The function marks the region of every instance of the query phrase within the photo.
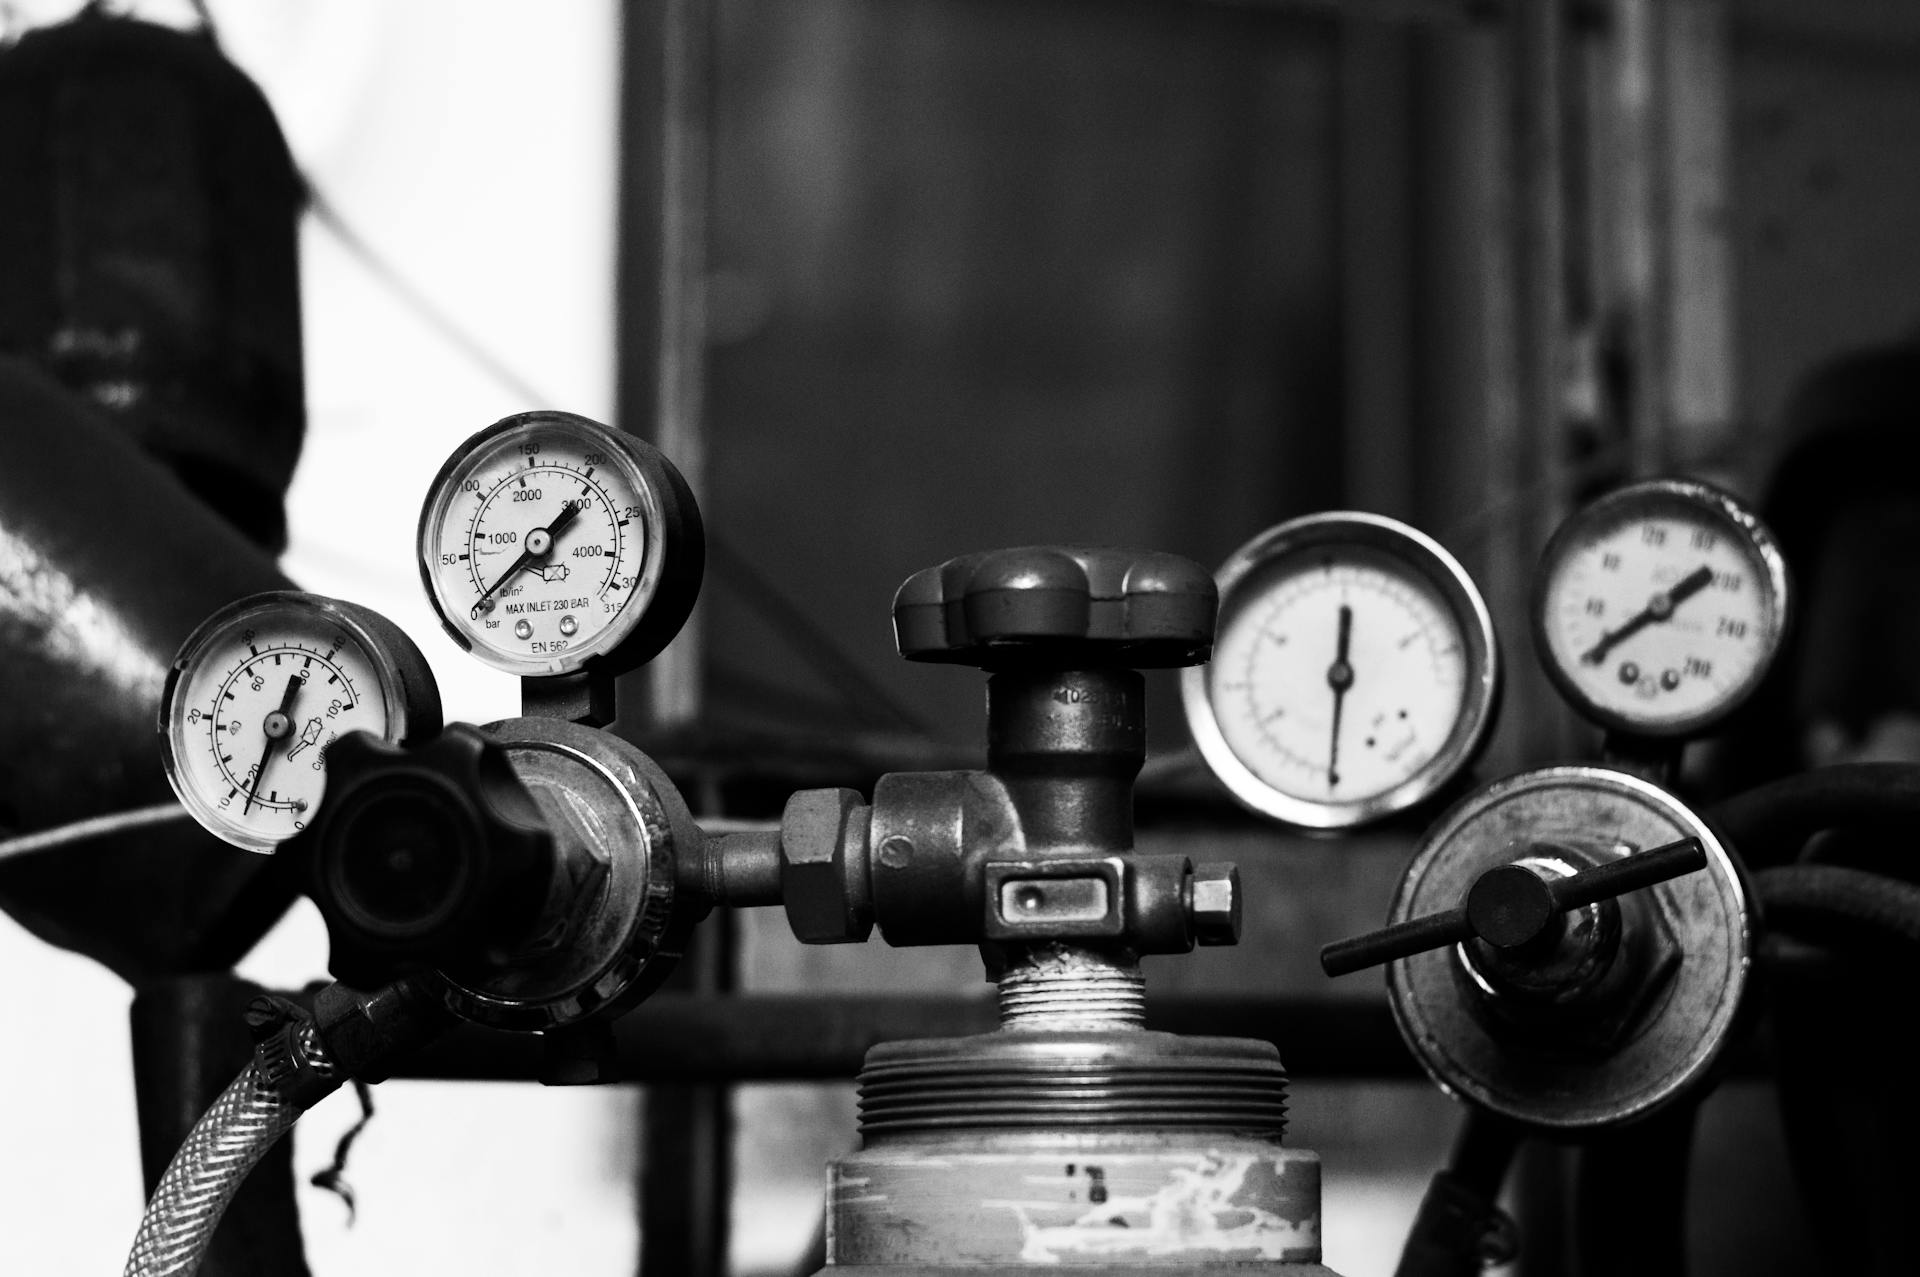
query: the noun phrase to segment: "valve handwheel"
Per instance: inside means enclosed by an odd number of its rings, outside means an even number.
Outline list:
[[[1211,651],[1219,595],[1211,575],[1193,561],[1171,554],[1097,547],[1039,546],[995,550],[957,557],[909,576],[897,593],[892,610],[900,655],[910,660],[973,665],[988,669],[1048,666],[1055,668],[1171,668],[1204,663]]]

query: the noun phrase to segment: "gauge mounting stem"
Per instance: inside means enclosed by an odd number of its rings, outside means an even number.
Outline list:
[[[545,676],[524,676],[521,680],[523,717],[557,719],[594,727],[605,727],[617,719],[617,679],[600,671],[583,670],[568,674]]]

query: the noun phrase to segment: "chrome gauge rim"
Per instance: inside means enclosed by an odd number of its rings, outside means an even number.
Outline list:
[[[1785,561],[1772,535],[1758,517],[1728,493],[1697,480],[1662,479],[1636,483],[1607,494],[1571,516],[1551,537],[1536,575],[1531,620],[1536,649],[1555,689],[1584,717],[1610,731],[1651,738],[1680,738],[1701,734],[1723,721],[1753,695],[1773,666],[1791,618],[1791,588]],[[1606,581],[1614,570],[1621,574],[1617,588]]]
[[[1309,831],[1347,829],[1405,810],[1432,796],[1469,764],[1485,741],[1498,697],[1500,677],[1497,643],[1487,605],[1465,569],[1435,540],[1397,519],[1342,510],[1306,516],[1273,527],[1239,548],[1215,574],[1221,597],[1219,635],[1212,664],[1183,670],[1182,695],[1190,733],[1208,767],[1237,800],[1254,811]],[[1340,727],[1326,720],[1329,783],[1318,787],[1301,752],[1289,745],[1283,732],[1323,730],[1298,714],[1284,730],[1288,710],[1302,707],[1310,717],[1330,695],[1336,669],[1310,657],[1304,679],[1279,677],[1280,659],[1249,636],[1264,623],[1309,607],[1316,631],[1344,609],[1350,642],[1360,598],[1368,589],[1382,595],[1374,612],[1404,615],[1405,645],[1375,656],[1371,672],[1356,661],[1347,672],[1348,689],[1365,692],[1372,716],[1346,716],[1361,703],[1342,700]],[[1373,770],[1361,793],[1340,794],[1337,740]],[[1413,682],[1421,650],[1442,664],[1446,693]],[[1405,703],[1380,698],[1399,679]],[[1341,572],[1346,572],[1351,605],[1339,603]]]

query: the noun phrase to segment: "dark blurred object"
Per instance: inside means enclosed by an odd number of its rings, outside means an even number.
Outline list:
[[[1769,482],[1759,511],[1774,533],[1799,587],[1802,617],[1765,684],[1728,735],[1712,786],[1722,794],[1818,765],[1851,761],[1907,761],[1897,749],[1901,717],[1920,725],[1920,577],[1913,568],[1920,551],[1920,343],[1906,342],[1844,354],[1813,369],[1790,395],[1783,428],[1786,444]],[[1913,757],[1920,760],[1920,734],[1915,734]]]
[[[88,12],[69,22],[30,33],[0,52],[0,292],[0,352],[32,362],[103,409],[188,487],[260,545],[276,552],[286,544],[283,498],[301,447],[305,426],[296,233],[305,191],[270,108],[258,88],[205,37]]]
[[[160,691],[171,655],[205,614],[243,594],[290,587],[273,562],[286,537],[283,501],[304,433],[296,243],[302,186],[262,94],[203,37],[89,13],[0,50],[0,371],[0,743],[0,840],[171,801],[156,737]],[[181,821],[88,826],[0,857],[0,906],[45,940],[93,957],[130,980],[229,966],[274,922],[294,895],[291,877]]]
[[[1842,354],[1807,373],[1787,402],[1784,447],[1761,507],[1799,584],[1803,618],[1739,730],[1731,731],[1718,785],[1733,790],[1825,764],[1920,762],[1920,447],[1920,342],[1908,341]],[[1920,1168],[1910,1154],[1920,1135],[1920,1106],[1901,1063],[1910,1053],[1900,1016],[1888,1013],[1909,990],[1920,952],[1891,939],[1866,950],[1840,943],[1869,932],[1856,925],[1830,929],[1831,952],[1793,945],[1806,959],[1790,967],[1768,962],[1781,1108],[1794,1173],[1817,1241],[1833,1272],[1867,1275],[1912,1272],[1911,1246],[1899,1205],[1920,1195]],[[1836,871],[1867,885],[1861,899],[1891,905],[1920,870],[1907,839],[1891,833],[1886,816],[1906,787],[1857,772],[1877,788],[1873,799],[1830,810],[1808,847],[1777,846],[1768,860],[1808,855],[1853,867]],[[1791,942],[1775,936],[1769,958]],[[1806,843],[1811,821],[1799,821],[1800,841]]]
[[[1920,1136],[1920,1107],[1913,1094],[1911,1052],[1903,1016],[1888,1013],[1911,997],[1920,950],[1897,962],[1852,951],[1816,949],[1782,936],[1772,943],[1776,951],[1791,951],[1795,962],[1770,961],[1781,1108],[1795,1180],[1828,1271],[1858,1277],[1892,1277],[1913,1272],[1912,1242],[1906,1216],[1920,1183],[1911,1152]]]
[[[0,779],[0,838],[170,801],[157,735],[160,693],[171,655],[206,614],[235,598],[261,590],[291,588],[268,554],[248,541],[99,414],[30,369],[0,358],[0,425],[10,445],[0,472]],[[185,819],[111,832],[0,859],[0,906],[41,938],[95,958],[130,980],[176,971],[221,968],[240,958],[293,896],[266,875],[274,862],[225,845]],[[239,903],[256,890],[267,894],[250,905]]]

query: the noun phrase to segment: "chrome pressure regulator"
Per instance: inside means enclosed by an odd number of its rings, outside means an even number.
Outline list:
[[[977,945],[999,990],[1002,1027],[975,1037],[882,1044],[860,1075],[862,1150],[832,1166],[829,1269],[850,1274],[1013,1272],[1071,1262],[1087,1273],[1320,1272],[1319,1159],[1283,1143],[1286,1076],[1270,1044],[1147,1031],[1139,957],[1238,941],[1242,904],[1236,870],[1135,848],[1132,786],[1145,754],[1143,669],[1198,665],[1211,651],[1218,594],[1207,572],[1175,555],[1039,546],[963,556],[910,576],[894,600],[895,638],[907,660],[977,666],[988,674],[985,769],[883,775],[869,798],[843,788],[795,792],[776,831],[705,834],[667,777],[640,750],[608,732],[612,676],[654,656],[684,621],[701,577],[700,515],[670,462],[645,445],[567,413],[513,417],[473,437],[449,461],[422,511],[421,575],[449,633],[481,660],[522,675],[526,716],[480,727],[440,724],[423,663],[404,636],[355,606],[303,595],[275,599],[271,626],[240,604],[180,657],[167,725],[170,771],[191,808],[236,844],[297,857],[329,929],[335,978],[360,990],[401,982],[447,1019],[547,1035],[547,1081],[608,1079],[608,1023],[658,987],[697,921],[714,906],[779,906],[803,943],[858,943],[877,930],[893,946]]]
[[[1753,692],[1777,653],[1790,613],[1785,566],[1765,526],[1731,496],[1697,481],[1661,480],[1629,485],[1574,513],[1546,546],[1534,590],[1535,645],[1554,687],[1604,733],[1603,765],[1548,766],[1495,781],[1463,797],[1428,829],[1401,881],[1386,929],[1323,949],[1322,964],[1330,976],[1386,964],[1388,999],[1410,1050],[1442,1089],[1473,1107],[1454,1165],[1437,1176],[1415,1227],[1403,1273],[1476,1272],[1501,1224],[1493,1205],[1516,1139],[1531,1132],[1616,1147],[1639,1140],[1644,1171],[1663,1138],[1683,1149],[1686,1101],[1701,1096],[1734,1030],[1748,980],[1754,932],[1747,875],[1713,828],[1672,792],[1686,741],[1719,724]],[[1664,1110],[1681,1115],[1671,1127],[1614,1133]]]

